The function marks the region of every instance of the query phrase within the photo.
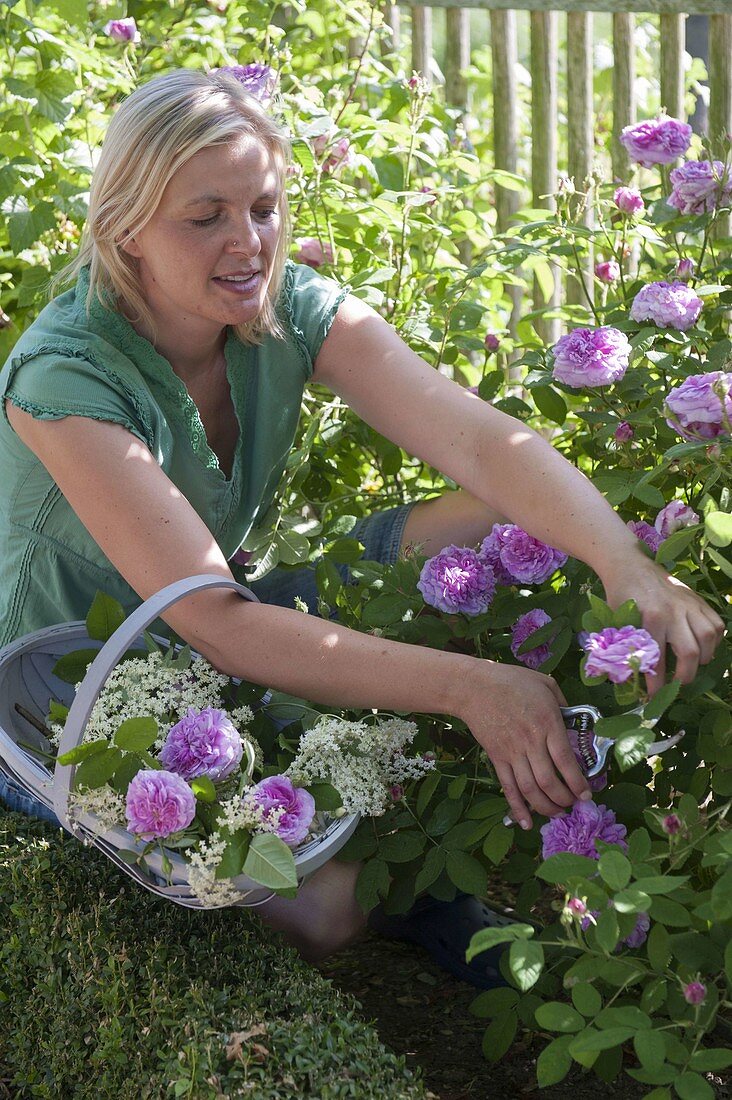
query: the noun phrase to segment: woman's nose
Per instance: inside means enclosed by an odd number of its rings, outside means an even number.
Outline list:
[[[232,235],[232,239],[229,246],[231,251],[242,253],[248,256],[255,256],[261,251],[261,242],[257,228],[249,218],[237,226]]]

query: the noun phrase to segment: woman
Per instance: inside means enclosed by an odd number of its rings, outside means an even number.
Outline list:
[[[287,264],[286,139],[265,112],[229,75],[180,71],[152,80],[121,105],[112,120],[94,177],[87,228],[79,255],[70,268],[77,285],[50,304],[20,340],[0,375],[2,494],[2,644],[34,628],[83,617],[97,587],[117,597],[128,609],[176,579],[202,573],[232,575],[228,561],[271,501],[295,433],[303,386],[309,378],[328,387],[382,434],[455,480],[464,490],[377,517],[358,528],[368,556],[391,560],[408,541],[434,553],[448,543],[475,544],[504,516],[596,569],[612,606],[634,597],[663,652],[668,642],[677,655],[676,674],[687,683],[712,656],[723,623],[697,596],[646,558],[634,537],[586,479],[536,434],[454,384],[425,364],[373,310],[307,268]],[[278,605],[269,578],[257,591],[271,602],[251,603],[223,590],[187,597],[165,616],[170,626],[221,671],[331,705],[443,713],[461,717],[491,757],[516,821],[530,828],[530,809],[549,816],[591,794],[569,747],[559,708],[563,698],[553,678],[527,669],[379,639]],[[357,866],[332,862],[306,883],[295,900],[276,898],[258,911],[312,959],[351,941],[365,923],[353,896]],[[649,688],[664,682],[661,668]]]

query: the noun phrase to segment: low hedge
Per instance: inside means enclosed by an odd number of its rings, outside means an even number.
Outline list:
[[[247,911],[192,912],[153,897],[129,881],[101,855],[48,825],[0,811],[0,1016],[0,1077],[12,1096],[114,1100],[169,1097],[251,1097],[260,1100],[291,1100],[296,1097],[420,1100],[425,1089],[400,1059],[385,1049],[373,1029],[359,1017],[357,1002],[343,995]]]

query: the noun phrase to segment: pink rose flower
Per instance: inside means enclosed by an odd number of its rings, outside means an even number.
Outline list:
[[[614,194],[614,200],[617,207],[621,212],[627,215],[632,216],[639,214],[645,210],[645,204],[640,192],[636,189],[627,187],[618,187]]]
[[[595,274],[598,279],[604,283],[611,284],[617,281],[620,277],[620,267],[616,260],[600,261],[595,266]]]
[[[675,531],[698,523],[700,519],[699,515],[692,509],[679,500],[673,500],[660,510],[654,522],[654,526],[664,540]]]
[[[105,33],[115,41],[120,42],[140,42],[140,35],[133,17],[115,20],[111,20],[106,24],[104,29]]]
[[[295,257],[296,262],[304,264],[316,269],[326,262],[332,264],[334,261],[333,253],[330,245],[327,241],[323,246],[317,238],[305,238],[298,241],[298,251]]]

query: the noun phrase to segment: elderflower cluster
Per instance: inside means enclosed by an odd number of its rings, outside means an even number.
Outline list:
[[[120,663],[110,674],[95,704],[84,734],[85,742],[102,738],[111,739],[121,722],[134,717],[149,715],[161,722],[167,723],[169,715],[175,721],[184,716],[189,708],[222,707],[222,692],[230,678],[219,672],[200,656],[194,657],[188,670],[164,667],[162,654],[155,652],[144,658],[134,658]]]
[[[389,792],[391,788],[408,780],[421,778],[436,765],[434,760],[404,756],[404,748],[412,742],[417,732],[416,724],[397,718],[378,718],[374,723],[350,722],[331,716],[325,716],[301,737],[298,753],[286,773],[295,785],[304,786],[317,781],[331,783],[341,795],[345,812],[359,812],[366,816],[381,816],[391,803]]]
[[[228,842],[228,837],[223,835],[223,829],[230,835],[237,830],[244,828],[256,833],[275,832],[285,809],[284,805],[267,811],[249,795],[252,788],[247,788],[242,796],[221,803],[221,813],[218,820],[219,830],[206,839],[199,842],[197,849],[188,856],[189,862],[188,882],[195,895],[208,906],[228,906],[241,898],[241,892],[234,887],[230,879],[215,879],[216,871]]]
[[[93,789],[76,790],[70,793],[68,808],[69,818],[74,817],[81,813],[94,815],[104,831],[120,826],[126,829],[125,804],[125,798],[107,785]]]
[[[189,856],[188,882],[193,893],[205,904],[212,906],[229,906],[240,898],[240,893],[232,884],[230,879],[215,879],[215,873],[226,846],[226,840],[217,832],[207,839],[199,842],[197,851],[192,852]]]

